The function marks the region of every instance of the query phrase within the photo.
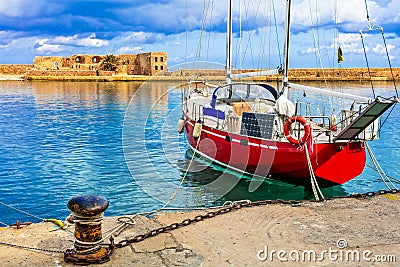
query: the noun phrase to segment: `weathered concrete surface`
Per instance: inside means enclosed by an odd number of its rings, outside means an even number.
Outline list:
[[[301,206],[295,207],[279,205],[271,205],[240,209],[159,235],[121,249],[117,249],[111,257],[111,261],[101,266],[288,266],[292,265],[299,266],[399,266],[400,258],[400,195],[388,195],[364,199],[341,199],[318,203],[305,203]],[[73,246],[73,236],[66,231],[54,230],[52,223],[39,223],[20,230],[7,228],[0,231],[0,241],[9,243],[55,250],[64,250]],[[1,245],[0,266],[73,266],[64,262],[62,253],[33,252],[28,250]],[[115,238],[117,243],[124,238],[129,238],[156,228],[206,213],[207,212],[174,213],[161,213],[153,219],[142,217],[135,217],[136,225],[127,229]],[[117,224],[117,218],[107,218],[104,224],[104,230],[110,229]],[[386,256],[386,260],[393,261],[395,256],[396,262],[377,262],[375,256]],[[345,248],[339,249],[336,243],[341,240],[349,245]],[[265,261],[259,260],[265,256],[266,247],[268,256]],[[314,261],[312,251],[316,252]],[[282,251],[279,258],[278,251]],[[295,260],[298,254],[300,259]]]

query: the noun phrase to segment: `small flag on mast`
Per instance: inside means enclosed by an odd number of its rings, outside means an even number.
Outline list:
[[[338,51],[338,62],[339,64],[344,61],[344,58],[343,57],[341,48],[339,46]]]

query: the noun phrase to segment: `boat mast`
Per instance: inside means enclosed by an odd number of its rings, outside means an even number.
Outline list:
[[[290,18],[291,0],[286,0],[286,8],[285,29],[285,34],[284,51],[284,55],[283,76],[283,83],[282,94],[287,95],[288,83],[288,79],[289,59],[289,54],[290,34],[290,24],[291,20]]]
[[[228,0],[228,7],[227,26],[227,34],[226,53],[226,82],[227,84],[231,84],[231,72],[232,52],[232,0]]]

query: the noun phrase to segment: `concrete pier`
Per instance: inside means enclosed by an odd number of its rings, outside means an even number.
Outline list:
[[[400,194],[387,194],[364,199],[337,199],[319,203],[307,202],[295,207],[277,204],[240,209],[176,229],[115,250],[109,262],[97,266],[293,266],[399,266],[400,258]],[[74,236],[66,231],[55,229],[52,223],[38,223],[21,229],[3,228],[0,232],[0,242],[44,249],[38,252],[2,244],[0,251],[0,266],[74,266],[64,262],[62,253],[57,252],[73,247]],[[115,238],[116,243],[160,227],[185,220],[208,212],[206,211],[162,213],[151,219],[140,216],[135,217],[135,226],[130,226]],[[105,219],[104,230],[110,229],[117,225],[117,217]],[[48,253],[44,250],[55,250]]]

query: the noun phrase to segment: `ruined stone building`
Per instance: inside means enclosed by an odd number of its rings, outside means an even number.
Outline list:
[[[115,73],[105,72],[101,72],[100,65],[106,55],[87,55],[83,54],[68,56],[70,57],[52,56],[37,56],[34,60],[34,69],[39,72],[57,71],[57,73],[64,72],[73,72],[75,76],[80,72],[84,75],[108,75],[112,74],[123,75],[142,75],[153,76],[160,72],[168,70],[167,65],[167,52],[148,52],[150,53],[116,55],[118,62]]]

